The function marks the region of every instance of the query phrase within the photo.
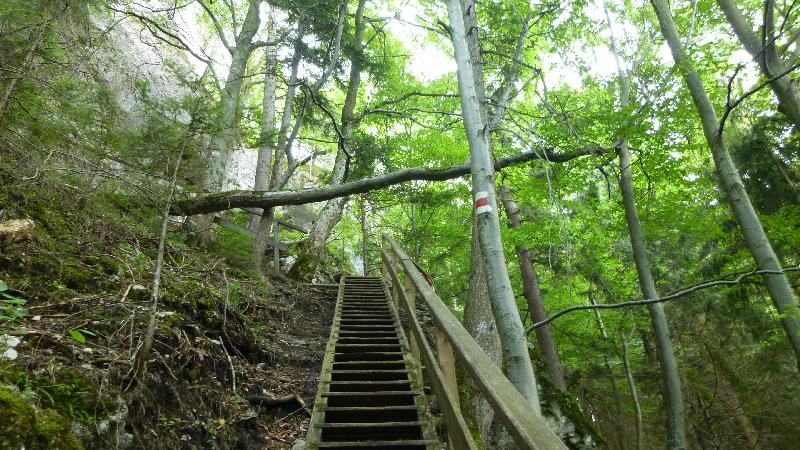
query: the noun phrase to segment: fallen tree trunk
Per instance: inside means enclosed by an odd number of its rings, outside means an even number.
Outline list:
[[[360,193],[364,193],[413,180],[440,181],[461,177],[470,173],[471,167],[470,163],[466,163],[441,169],[429,169],[421,167],[410,168],[329,187],[292,191],[229,191],[200,197],[184,199],[176,202],[171,210],[172,215],[188,215],[205,214],[237,208],[265,208],[288,205],[295,205],[319,202]],[[601,154],[611,150],[596,146],[590,146],[566,153],[554,154],[549,150],[527,152],[495,160],[495,170],[541,158],[550,162],[564,162],[583,156]]]

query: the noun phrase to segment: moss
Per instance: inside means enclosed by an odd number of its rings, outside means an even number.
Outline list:
[[[40,412],[26,402],[16,390],[6,387],[0,387],[0,448],[41,448],[71,450],[83,448],[71,432],[70,421],[54,410],[50,409]]]
[[[30,430],[33,430],[36,422],[36,417],[35,410],[22,399],[19,394],[5,387],[0,387],[0,447],[5,448],[20,448],[30,442]]]
[[[298,254],[297,259],[292,266],[287,276],[292,279],[304,281],[311,280],[314,274],[313,273],[314,268],[312,266],[313,258],[310,253],[303,251]]]
[[[57,414],[89,425],[95,421],[94,411],[101,413],[113,410],[113,400],[109,397],[98,397],[96,390],[92,381],[71,370],[61,370],[54,374],[52,378],[44,376],[33,376],[26,370],[10,364],[5,364],[0,370],[0,382],[9,384],[20,391],[28,391],[39,398],[39,404],[44,407],[50,408]]]
[[[43,444],[43,448],[54,449],[80,449],[82,446],[72,433],[71,428],[70,421],[65,418],[52,409],[49,409],[38,415],[37,429],[39,437],[39,442]]]
[[[542,389],[542,396],[541,401],[544,414],[552,417],[565,416],[574,427],[573,436],[562,436],[562,438],[572,448],[583,448],[578,442],[582,442],[584,437],[590,437],[594,447],[604,447],[606,443],[605,438],[584,413],[576,400],[565,392],[559,390],[544,372],[540,371],[537,379]]]

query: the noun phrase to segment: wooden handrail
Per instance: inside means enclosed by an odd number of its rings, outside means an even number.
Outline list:
[[[410,279],[418,294],[429,308],[436,326],[442,332],[437,334],[437,339],[445,339],[452,347],[455,354],[488,401],[497,416],[501,420],[519,448],[524,449],[564,449],[568,448],[546,424],[543,418],[533,411],[522,396],[466,330],[425,280],[413,261],[395,240],[384,233],[384,243],[382,251],[384,274],[388,276],[393,286],[401,286],[395,263],[402,267],[406,279]],[[461,438],[463,417],[457,407],[457,394],[446,387],[445,373],[431,360],[430,347],[414,313],[409,313],[411,331],[415,336],[425,362],[427,378],[438,398],[445,398],[443,411],[450,436],[455,448],[473,448],[456,440]],[[403,307],[411,307],[402,289],[394,289],[403,300]]]

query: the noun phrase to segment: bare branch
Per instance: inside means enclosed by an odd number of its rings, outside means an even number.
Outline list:
[[[543,326],[568,313],[580,310],[607,309],[614,309],[659,303],[679,298],[700,290],[718,286],[729,286],[741,284],[748,278],[758,275],[784,274],[790,272],[800,271],[800,266],[794,267],[784,268],[780,270],[759,270],[743,273],[733,279],[726,279],[703,282],[681,288],[668,295],[659,298],[607,304],[582,305],[570,307],[553,314],[543,321],[535,323],[524,331],[528,334],[537,328]]]

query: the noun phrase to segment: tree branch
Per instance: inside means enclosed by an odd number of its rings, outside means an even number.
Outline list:
[[[709,281],[699,283],[681,288],[668,295],[658,298],[607,304],[581,305],[570,307],[553,314],[544,320],[533,324],[525,330],[526,335],[530,333],[539,327],[543,326],[568,313],[579,310],[602,309],[615,309],[632,306],[637,306],[663,302],[679,298],[700,290],[718,286],[728,286],[740,284],[746,279],[758,275],[763,275],[770,274],[775,275],[790,272],[800,271],[800,266],[795,267],[784,268],[780,270],[758,270],[744,273],[733,279]]]
[[[413,180],[440,181],[461,177],[470,173],[471,165],[467,163],[440,169],[431,169],[420,167],[410,168],[342,184],[322,188],[293,191],[230,191],[201,197],[184,199],[176,202],[171,212],[175,215],[188,215],[203,214],[244,207],[267,208],[286,205],[295,205],[319,202],[360,193],[364,193]],[[567,153],[552,153],[552,149],[522,153],[509,157],[498,159],[495,163],[495,171],[509,166],[539,159],[551,162],[564,162],[584,156],[601,154],[614,150],[593,146],[589,146]]]
[[[234,48],[224,34],[224,30],[221,24],[216,16],[211,10],[204,0],[198,0],[198,2],[211,19],[218,35],[222,43],[229,52],[232,53],[234,52]],[[234,27],[235,25],[235,16],[234,18]]]

